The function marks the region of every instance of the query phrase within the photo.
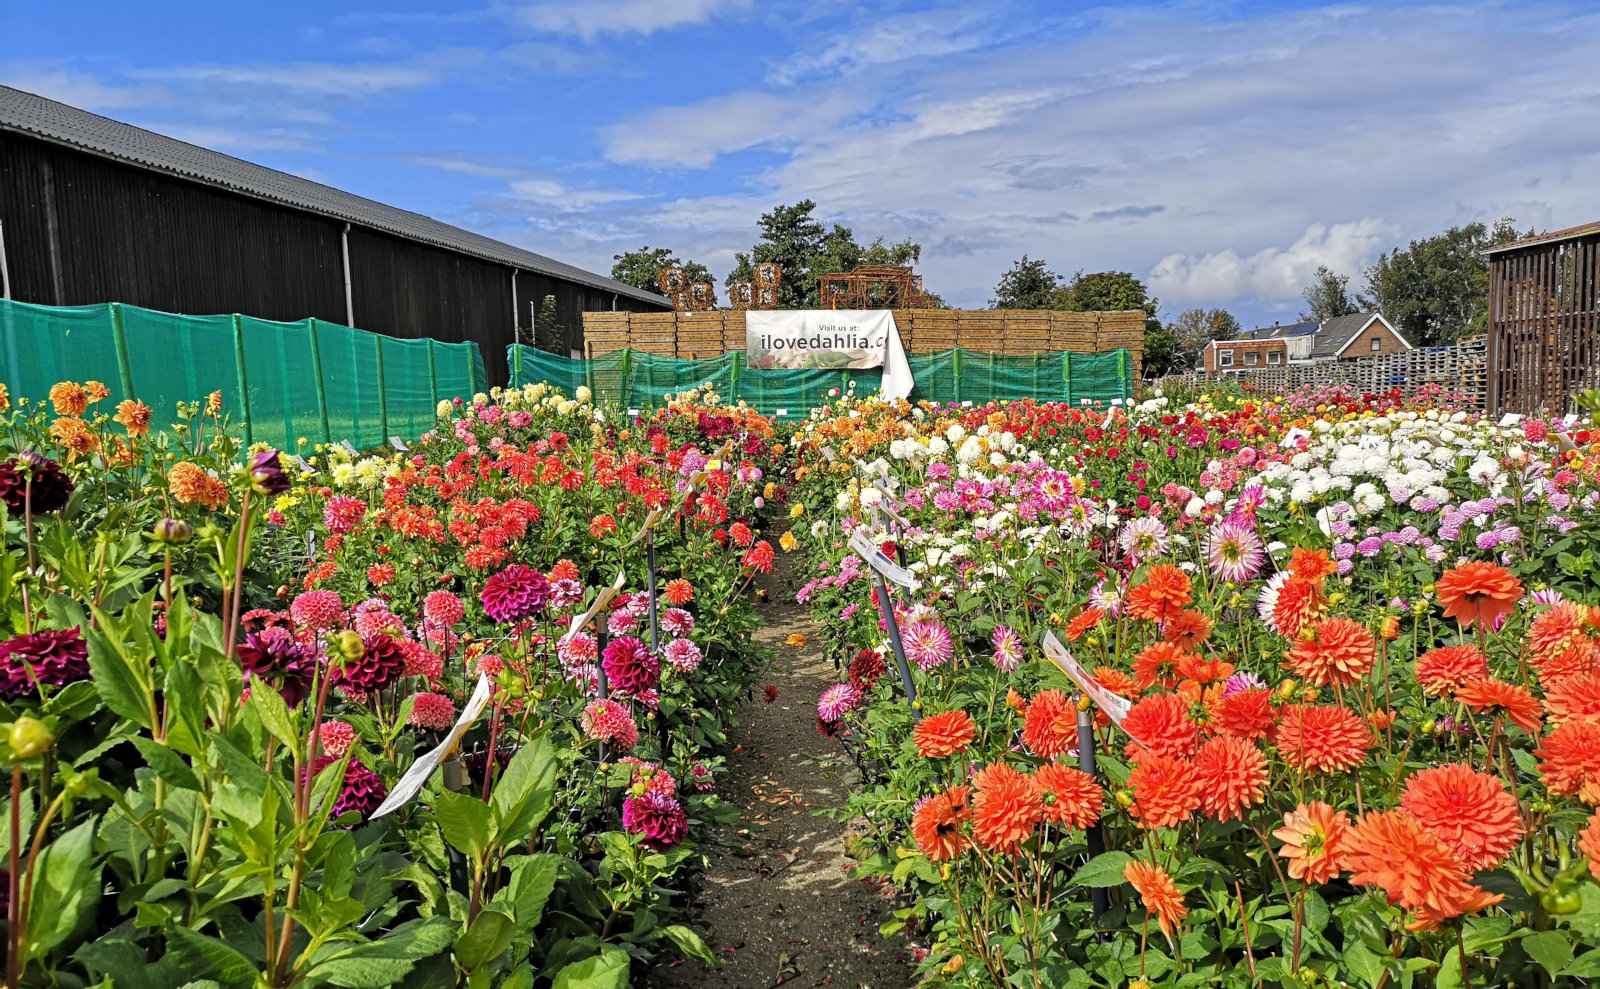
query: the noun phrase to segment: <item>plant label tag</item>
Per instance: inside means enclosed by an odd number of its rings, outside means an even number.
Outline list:
[[[627,410],[627,415],[631,418],[638,418],[640,414],[640,410],[636,408],[631,408]]]
[[[966,408],[972,408],[973,402],[969,400],[965,400],[961,402],[961,407]]]
[[[388,437],[390,446],[397,451],[402,453],[407,452],[409,448],[401,438],[397,436]]]
[[[891,560],[858,529],[850,536],[849,547],[886,580],[908,590],[915,589],[916,581],[914,575]]]
[[[369,820],[378,819],[394,811],[413,799],[440,764],[456,749],[465,733],[478,720],[491,698],[491,687],[486,675],[480,672],[474,691],[457,720],[439,745],[415,760],[398,781],[387,797],[370,816]]]
[[[775,417],[786,417],[788,414],[788,410],[785,408],[779,408],[775,410]]]
[[[888,506],[891,499],[889,494],[876,486],[870,488],[878,492],[880,499],[877,505],[872,506],[878,511],[884,514],[904,528],[910,528],[911,524],[902,516]]]
[[[625,581],[625,572],[619,572],[613,584],[602,590],[588,610],[584,613],[572,619],[567,635],[573,635],[587,625],[620,591]]]
[[[1046,632],[1042,640],[1044,654],[1081,689],[1121,729],[1132,702],[1111,692],[1099,684],[1088,671],[1083,668],[1051,632]]]
[[[361,453],[347,440],[341,440],[338,445],[352,457],[358,457]]]

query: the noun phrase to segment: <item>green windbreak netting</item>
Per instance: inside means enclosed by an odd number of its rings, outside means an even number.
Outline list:
[[[881,382],[881,369],[836,371],[818,370],[760,370],[747,368],[739,351],[699,361],[679,360],[630,351],[616,351],[592,360],[573,360],[518,344],[507,349],[513,387],[545,381],[570,393],[579,385],[589,386],[597,401],[627,408],[653,408],[664,404],[668,396],[709,383],[727,400],[742,400],[765,414],[801,417],[852,387],[857,395],[876,395]],[[1028,356],[1005,356],[958,349],[909,357],[915,383],[912,399],[956,403],[1029,398],[1048,401],[1099,402],[1132,397],[1132,357],[1126,349],[1095,354],[1055,352]]]
[[[202,400],[213,391],[221,391],[225,408],[247,438],[294,451],[306,444],[346,441],[359,448],[377,447],[389,436],[414,437],[432,427],[438,400],[468,397],[487,388],[482,356],[475,344],[397,339],[316,319],[283,323],[238,315],[184,316],[113,303],[78,307],[50,307],[0,300],[0,376],[14,396],[43,401],[55,381],[101,380],[112,393],[106,411],[125,398],[136,397],[151,407],[156,428],[173,423],[179,402]]]

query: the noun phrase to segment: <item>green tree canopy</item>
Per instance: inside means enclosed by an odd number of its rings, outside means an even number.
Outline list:
[[[1349,276],[1334,272],[1325,265],[1320,265],[1314,274],[1311,283],[1306,286],[1303,293],[1308,309],[1300,314],[1303,320],[1320,322],[1358,312],[1363,301],[1353,296],[1348,288]]]
[[[1055,307],[1057,294],[1060,288],[1060,277],[1051,270],[1043,259],[1035,259],[1025,255],[1013,263],[1012,267],[1001,275],[990,303],[993,309],[1047,309]]]
[[[818,308],[820,304],[819,279],[821,275],[852,270],[862,264],[913,266],[920,260],[921,246],[910,240],[887,244],[881,237],[863,248],[850,228],[836,222],[830,228],[815,218],[816,202],[806,199],[792,205],[780,204],[759,217],[760,237],[749,252],[736,253],[735,264],[726,279],[726,285],[752,280],[754,265],[765,262],[775,262],[781,269],[778,304],[782,308]]]
[[[1486,330],[1488,270],[1483,250],[1535,233],[1518,234],[1511,218],[1503,218],[1490,227],[1480,222],[1454,227],[1431,237],[1411,241],[1405,249],[1397,248],[1382,256],[1366,271],[1368,288],[1377,306],[1411,343],[1418,346],[1448,343]]]
[[[1213,340],[1236,339],[1243,332],[1240,323],[1231,313],[1224,309],[1191,308],[1183,312],[1165,327],[1173,339],[1175,362],[1184,366],[1192,366],[1207,343]]]
[[[712,280],[711,272],[703,264],[690,260],[679,260],[670,249],[645,246],[637,250],[615,255],[611,274],[613,278],[638,288],[661,295],[658,279],[660,271],[676,266],[683,269],[690,283]]]

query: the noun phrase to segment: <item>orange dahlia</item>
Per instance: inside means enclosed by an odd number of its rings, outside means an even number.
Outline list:
[[[1600,781],[1600,719],[1577,719],[1565,722],[1544,738],[1535,753],[1540,758],[1539,771],[1551,793],[1564,796],[1575,796],[1589,784]]]
[[[1190,649],[1209,639],[1213,626],[1212,620],[1201,612],[1185,609],[1169,616],[1162,624],[1161,630],[1165,640],[1186,649]]]
[[[1548,682],[1544,704],[1552,720],[1558,723],[1577,718],[1587,718],[1600,717],[1600,670],[1591,670]]]
[[[1470,884],[1468,868],[1458,854],[1405,810],[1368,813],[1350,831],[1344,843],[1344,859],[1353,883],[1381,888],[1391,902],[1418,914],[1413,929],[1435,928],[1441,921],[1486,908],[1502,899]]]
[[[1530,624],[1526,640],[1531,663],[1545,682],[1593,670],[1596,661],[1597,643],[1588,635],[1592,609],[1565,601],[1541,613]]]
[[[1132,672],[1133,680],[1140,691],[1159,683],[1170,685],[1178,679],[1180,669],[1186,661],[1189,654],[1179,646],[1165,641],[1157,641],[1144,649],[1134,657]]]
[[[1316,772],[1336,772],[1348,770],[1360,764],[1373,744],[1370,729],[1359,716],[1344,707],[1328,705],[1293,705],[1283,709],[1274,734],[1274,742],[1280,754],[1288,764],[1303,771]]]
[[[971,717],[963,710],[956,709],[925,718],[918,722],[913,733],[914,742],[918,752],[923,758],[942,758],[957,754],[966,750],[975,736],[975,725]]]
[[[1077,743],[1076,708],[1064,692],[1052,689],[1040,691],[1027,705],[1022,733],[1023,744],[1034,754],[1045,759],[1055,758],[1075,748]]]
[[[1593,878],[1600,880],[1600,812],[1596,812],[1589,819],[1586,826],[1578,835],[1578,848],[1586,856],[1590,873]]]
[[[223,482],[196,464],[186,461],[179,461],[168,470],[168,489],[176,500],[185,504],[201,504],[214,511],[227,503],[229,495],[227,487]]]
[[[72,381],[62,381],[53,384],[49,390],[48,396],[57,414],[65,416],[81,416],[89,403],[88,395],[82,386]]]
[[[1296,639],[1286,660],[1297,675],[1318,686],[1333,684],[1344,686],[1353,684],[1369,673],[1374,664],[1376,643],[1372,634],[1358,622],[1342,616],[1319,620],[1309,627],[1309,637],[1304,633]]]
[[[1125,748],[1131,757],[1142,747],[1166,756],[1185,757],[1192,755],[1198,743],[1198,726],[1188,717],[1189,703],[1176,694],[1156,694],[1142,699],[1132,705],[1124,719],[1122,727],[1132,738]]]
[[[1129,776],[1128,785],[1135,797],[1129,812],[1141,827],[1150,829],[1177,825],[1187,820],[1200,806],[1202,797],[1200,780],[1192,763],[1152,752],[1140,754]]]
[[[1093,671],[1093,675],[1096,682],[1110,692],[1125,697],[1131,697],[1138,693],[1140,689],[1134,679],[1127,673],[1110,667],[1098,666]]]
[[[1278,590],[1272,607],[1270,625],[1282,635],[1292,638],[1320,615],[1326,602],[1319,583],[1291,577]]]
[[[1542,711],[1539,703],[1525,687],[1490,678],[1481,678],[1461,687],[1456,693],[1456,699],[1473,710],[1489,712],[1503,711],[1511,721],[1531,733],[1538,733],[1542,724]]]
[[[955,786],[943,793],[929,797],[920,802],[913,815],[912,832],[917,846],[932,862],[943,862],[954,858],[966,848],[967,840],[961,829],[962,825],[970,816],[967,804],[969,788],[965,786]]]
[[[1013,851],[1032,835],[1046,812],[1043,797],[1029,776],[1004,763],[995,763],[977,772],[973,779],[975,791],[972,803],[973,834],[976,842],[986,849],[1004,852]]]
[[[1218,659],[1207,659],[1192,653],[1184,655],[1179,662],[1178,673],[1184,680],[1202,685],[1215,683],[1228,678],[1235,672],[1234,664]]]
[[[1342,855],[1343,845],[1351,824],[1347,815],[1320,801],[1301,804],[1284,816],[1283,826],[1272,833],[1284,844],[1278,855],[1287,861],[1290,875],[1309,884],[1323,884],[1337,876],[1343,869]]]
[[[1476,645],[1465,644],[1432,649],[1417,659],[1416,678],[1427,696],[1449,696],[1457,689],[1474,680],[1490,676],[1487,660]]]
[[[1176,938],[1176,930],[1187,913],[1182,894],[1169,874],[1159,866],[1134,860],[1125,865],[1124,878],[1139,894],[1146,910],[1156,918],[1161,930],[1170,939]]]
[[[1324,579],[1337,573],[1337,565],[1325,549],[1297,548],[1292,549],[1289,571],[1295,579],[1320,585]]]
[[[1099,608],[1087,607],[1069,622],[1065,633],[1069,641],[1076,642],[1089,631],[1098,625],[1104,616],[1104,612]]]
[[[1044,819],[1053,824],[1083,829],[1088,828],[1100,818],[1103,806],[1104,793],[1092,775],[1078,769],[1055,763],[1047,763],[1035,772],[1034,781],[1045,801]]]
[[[1502,862],[1522,836],[1524,829],[1517,802],[1496,777],[1474,771],[1460,762],[1421,770],[1410,777],[1400,805],[1457,853],[1472,872],[1491,868]]]
[[[1157,564],[1148,570],[1145,581],[1128,592],[1127,603],[1129,613],[1135,617],[1159,622],[1187,607],[1192,601],[1190,579],[1181,569],[1169,564]]]
[[[1266,758],[1255,745],[1241,738],[1225,735],[1212,738],[1199,748],[1193,759],[1195,772],[1201,786],[1201,808],[1204,813],[1220,822],[1243,818],[1247,809],[1260,803],[1264,795],[1268,780]]]
[[[1248,688],[1221,697],[1212,708],[1211,724],[1218,730],[1230,735],[1252,740],[1264,737],[1270,732],[1277,719],[1277,713],[1271,702],[1271,692],[1265,688]]]
[[[1447,616],[1455,618],[1463,627],[1469,627],[1476,622],[1487,628],[1493,627],[1513,608],[1523,595],[1523,588],[1519,580],[1503,567],[1497,564],[1470,560],[1447,571],[1436,582],[1436,594]]]

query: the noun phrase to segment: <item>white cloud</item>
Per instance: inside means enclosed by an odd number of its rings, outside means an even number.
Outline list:
[[[568,212],[584,211],[597,206],[633,201],[643,197],[638,194],[623,191],[573,188],[551,179],[530,177],[513,181],[509,187],[510,195],[515,199]]]
[[[448,172],[486,178],[513,178],[520,174],[519,170],[490,164],[458,156],[443,154],[419,154],[407,156],[407,160],[415,164]]]
[[[282,129],[248,130],[197,124],[156,122],[143,125],[158,133],[208,149],[236,152],[271,151],[303,151],[313,148],[314,144],[306,135]]]
[[[151,86],[113,86],[90,75],[59,67],[26,63],[13,63],[0,67],[0,81],[7,85],[93,112],[101,112],[145,106],[160,100],[163,95],[159,88]]]
[[[419,64],[408,65],[386,64],[340,64],[303,62],[250,65],[193,65],[141,71],[139,77],[215,85],[266,87],[327,96],[370,96],[396,90],[420,88],[436,81],[440,74],[436,69]]]
[[[790,85],[816,77],[834,74],[846,74],[919,59],[944,57],[976,49],[992,42],[994,24],[985,11],[976,7],[939,11],[923,11],[884,18],[874,13],[866,15],[865,23],[852,26],[817,50],[801,50],[779,61],[769,73],[769,80],[782,85]]]
[[[1267,247],[1243,257],[1230,248],[1199,255],[1171,254],[1159,260],[1149,272],[1148,284],[1156,295],[1169,303],[1208,302],[1249,297],[1271,300],[1294,299],[1300,295],[1319,265],[1350,276],[1359,285],[1359,273],[1399,236],[1395,226],[1373,217],[1354,222],[1309,226],[1299,238],[1286,247]]]
[[[795,96],[746,91],[689,105],[659,108],[602,131],[607,157],[616,162],[704,168],[723,155],[755,148],[791,148],[819,139],[838,126],[858,108],[857,101],[845,91]]]
[[[537,30],[552,33],[572,32],[587,41],[605,35],[639,34],[646,35],[701,23],[725,14],[742,12],[751,8],[751,0],[547,0],[518,7],[515,16],[520,22]]]

